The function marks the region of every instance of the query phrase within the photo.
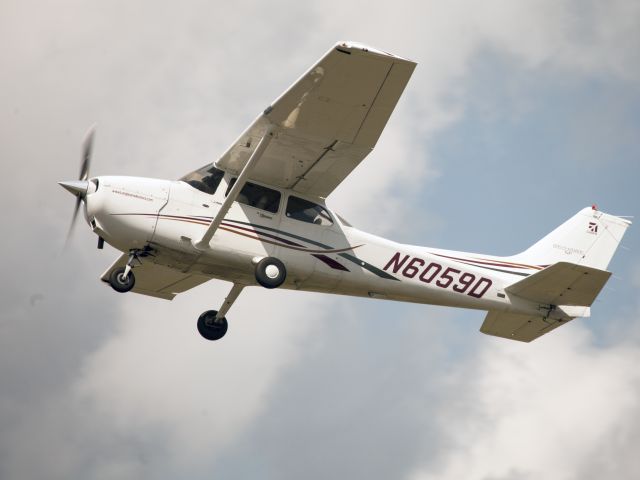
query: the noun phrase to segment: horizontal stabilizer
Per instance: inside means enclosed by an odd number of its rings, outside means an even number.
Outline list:
[[[480,329],[481,332],[490,335],[525,342],[530,342],[535,339],[572,320],[571,316],[563,319],[548,318],[543,316],[536,316],[506,312],[489,311]]]
[[[593,302],[610,277],[610,272],[568,262],[559,262],[511,285],[505,289],[508,293],[541,303],[553,305],[569,305],[590,306]]]
[[[209,280],[206,276],[189,273],[184,273],[168,267],[143,260],[142,265],[134,265],[135,284],[132,292],[168,300],[172,300],[178,294],[195,287]],[[128,260],[128,255],[123,254],[101,275],[101,281],[108,282],[112,271],[116,268],[125,266]]]

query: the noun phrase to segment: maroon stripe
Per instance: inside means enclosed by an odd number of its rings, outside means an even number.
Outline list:
[[[510,268],[527,269],[541,269],[541,267],[537,266],[507,262],[502,262],[483,260],[472,259],[468,259],[450,256],[434,253],[434,255],[459,261],[466,262],[473,262],[478,264],[498,266],[506,267]]]
[[[260,238],[260,237],[237,231],[225,226],[221,225],[219,228],[224,231],[256,240],[266,243],[287,248],[304,252],[308,252],[308,249],[304,247],[297,247],[279,243],[265,238]],[[254,231],[250,233],[255,233]]]
[[[350,272],[349,271],[345,266],[333,259],[325,255],[319,254],[313,254],[311,255],[315,257],[322,261],[326,264],[333,269]]]
[[[357,249],[363,245],[351,246],[339,249],[327,249],[325,246],[323,250],[313,249],[275,235],[236,225],[227,223],[227,221],[223,221],[220,228],[225,231],[286,248],[310,253],[315,252],[338,253]],[[199,216],[186,216],[163,214],[158,214],[159,219],[182,221],[202,225],[209,225],[211,221],[211,217]],[[136,213],[123,213],[121,214],[113,214],[111,215],[148,216],[156,217],[156,214]],[[265,236],[283,243],[278,243],[266,239]],[[243,230],[255,235],[250,235],[235,230]],[[233,220],[229,222],[242,223]],[[345,268],[341,264],[340,267]]]
[[[239,225],[233,225],[226,222],[222,222],[222,225],[232,228],[246,231],[262,236],[271,238],[292,246],[302,247],[307,248],[302,245],[297,243],[280,237],[275,235],[263,232],[259,232],[253,229],[237,226]]]

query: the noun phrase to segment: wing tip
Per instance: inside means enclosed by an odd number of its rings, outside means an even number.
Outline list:
[[[409,59],[384,51],[363,43],[352,41],[340,41],[335,44],[336,50],[342,53],[350,54],[354,51],[357,51],[374,54],[399,60],[412,63],[417,63]]]

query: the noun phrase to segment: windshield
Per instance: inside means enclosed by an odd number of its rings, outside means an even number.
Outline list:
[[[212,195],[215,193],[224,175],[224,172],[214,166],[208,166],[202,168],[183,177],[180,180],[205,193]]]

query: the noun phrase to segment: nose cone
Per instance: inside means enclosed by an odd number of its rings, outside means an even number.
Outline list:
[[[82,180],[76,180],[72,181],[64,181],[58,182],[61,186],[74,195],[83,198],[86,196],[88,190],[89,182]]]

